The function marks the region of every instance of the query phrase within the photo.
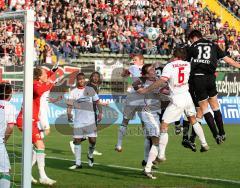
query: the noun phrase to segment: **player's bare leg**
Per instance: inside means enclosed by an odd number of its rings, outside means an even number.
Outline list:
[[[225,141],[226,137],[223,124],[222,115],[222,114],[220,110],[219,104],[217,98],[217,96],[213,96],[215,97],[210,97],[208,100],[209,103],[214,113],[214,116],[215,122],[218,128],[219,134],[222,138],[223,141]]]
[[[196,117],[194,116],[189,116],[188,119],[190,123],[193,127],[195,132],[199,138],[199,139],[201,143],[201,147],[200,151],[203,152],[208,151],[209,149],[209,147],[206,141],[204,133],[202,127],[196,119]]]
[[[56,181],[49,178],[48,177],[46,174],[45,169],[45,156],[44,149],[45,151],[45,146],[43,142],[43,140],[37,140],[34,144],[37,149],[36,150],[36,158],[38,166],[40,176],[39,181],[42,184],[48,185],[52,185],[56,183]]]
[[[201,126],[201,121],[203,117],[203,113],[200,107],[196,107],[196,113],[197,111],[196,118],[196,119],[200,124]],[[196,147],[195,140],[197,135],[196,134],[193,127],[192,126],[192,131],[190,137],[190,142],[194,144]]]

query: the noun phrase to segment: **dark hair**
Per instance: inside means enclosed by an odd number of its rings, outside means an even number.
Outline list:
[[[96,73],[99,77],[99,80],[97,84],[100,85],[102,82],[101,78],[101,74],[97,71],[93,72],[90,76],[89,81],[91,83],[93,81],[93,77]]]
[[[201,31],[197,30],[193,30],[189,33],[188,38],[189,39],[193,39],[195,37],[199,38],[203,38]]]
[[[7,83],[0,83],[0,100],[5,100],[9,98],[10,95],[11,97],[12,92],[12,88],[11,84]]]
[[[35,69],[34,67],[33,76],[34,81],[35,80],[39,80],[39,78],[42,74],[42,68],[40,67],[36,67]]]
[[[177,48],[174,48],[173,52],[173,56],[182,59],[180,60],[185,60],[187,57],[187,52],[186,47],[181,47],[183,48],[179,47],[175,47]]]
[[[76,77],[77,80],[79,76],[81,76],[85,77],[85,74],[81,72],[79,72]]]
[[[150,64],[144,64],[142,68],[142,73],[141,71],[142,76],[145,76],[148,72],[148,68],[152,65]]]

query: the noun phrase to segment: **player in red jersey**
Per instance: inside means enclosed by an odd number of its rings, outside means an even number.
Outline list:
[[[52,185],[56,183],[56,181],[49,178],[47,176],[45,172],[45,156],[44,152],[45,146],[38,127],[39,119],[40,99],[43,93],[50,90],[54,85],[53,82],[48,79],[48,76],[47,71],[40,67],[38,67],[34,69],[33,96],[33,112],[32,133],[32,142],[33,144],[36,148],[36,157],[40,176],[39,181],[41,184]],[[17,118],[17,125],[20,130],[24,129],[23,128],[22,125],[23,113],[22,108]]]

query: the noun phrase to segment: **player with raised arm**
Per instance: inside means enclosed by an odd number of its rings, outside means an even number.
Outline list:
[[[58,102],[58,101],[62,100],[62,96],[60,96],[56,98],[49,97],[50,91],[49,89],[48,91],[44,92],[41,97],[40,100],[39,120],[38,127],[41,134],[42,139],[50,133],[50,126],[48,118],[48,112],[50,111],[49,106],[49,102],[52,103]],[[49,78],[54,72],[58,70],[58,65],[55,65],[50,71],[45,69]],[[33,167],[37,161],[36,154],[36,148],[34,147],[33,146],[32,164]],[[37,183],[37,181],[33,176],[32,179],[32,183]]]
[[[12,88],[10,84],[8,83],[0,83],[0,187],[3,188],[10,188],[10,168],[11,170],[8,154],[6,149],[5,144],[12,133],[14,125],[16,121],[16,110],[14,106],[9,102],[12,96]]]
[[[81,159],[81,151],[82,153],[81,144],[82,138],[88,138],[89,144],[89,148],[87,158],[88,156],[88,165],[92,168],[94,163],[93,154],[96,144],[97,130],[94,111],[93,106],[93,102],[96,102],[99,112],[98,117],[98,121],[101,121],[102,115],[102,109],[100,104],[98,95],[92,87],[86,86],[85,76],[84,73],[78,73],[76,77],[77,87],[70,91],[69,98],[67,101],[67,111],[68,121],[73,124],[73,140],[74,146],[75,164],[68,169],[78,169],[82,168]],[[74,117],[72,114],[72,109],[74,109]]]
[[[32,133],[32,142],[34,146],[36,149],[36,159],[40,176],[39,181],[42,184],[46,185],[50,185],[50,186],[56,183],[56,181],[51,179],[46,175],[45,168],[45,152],[44,154],[45,147],[41,133],[38,127],[39,119],[40,100],[43,93],[50,90],[54,85],[54,80],[51,79],[52,77],[49,80],[46,70],[45,70],[41,67],[36,67],[33,74],[34,78],[33,87],[33,112]],[[18,128],[22,131],[23,121],[23,111],[22,108],[17,118],[17,124]],[[59,73],[60,72],[55,72],[52,76],[58,75]]]
[[[191,63],[191,67],[190,86],[196,95],[197,101],[199,105],[205,119],[211,131],[213,136],[218,144],[222,143],[226,138],[225,132],[223,124],[222,116],[217,98],[218,93],[216,89],[216,85],[215,80],[216,80],[215,73],[217,67],[217,63],[219,59],[223,59],[227,63],[233,67],[240,68],[240,63],[235,61],[229,57],[220,49],[218,45],[208,40],[204,39],[201,32],[197,30],[194,30],[189,33],[188,38],[192,44],[188,50],[188,59]],[[209,104],[214,113],[214,118],[209,110],[208,106]]]
[[[115,150],[119,152],[123,151],[122,150],[122,141],[124,136],[126,135],[127,127],[129,120],[133,119],[134,116],[136,112],[140,112],[141,110],[141,105],[143,100],[143,96],[139,95],[132,87],[128,89],[128,93],[125,104],[123,114],[123,119],[122,123],[119,127],[118,132],[118,141],[115,147]],[[123,77],[132,77],[133,82],[137,80],[140,76],[141,78],[141,70],[144,64],[144,59],[143,55],[135,55],[132,59],[133,65],[131,65],[128,69],[124,69],[121,75]]]
[[[161,104],[161,96],[159,93],[159,89],[148,94],[144,94],[144,106],[141,112],[141,121],[142,119],[144,125],[143,130],[144,130],[145,140],[148,139],[151,143],[149,150],[144,152],[148,152],[147,157],[143,160],[147,161],[144,169],[144,175],[151,179],[156,179],[156,177],[152,175],[152,170],[153,164],[157,157],[159,152],[159,146],[160,126]],[[142,68],[142,83],[139,87],[146,87],[153,83],[157,78],[155,69],[153,65],[149,64],[145,64]]]
[[[190,123],[193,127],[200,140],[201,144],[200,152],[208,151],[209,148],[206,141],[203,130],[200,124],[196,120],[196,116],[195,118],[196,113],[194,105],[192,99],[188,90],[188,81],[190,73],[190,62],[184,61],[186,58],[186,48],[175,48],[173,53],[174,57],[171,62],[166,65],[163,70],[163,73],[160,79],[155,82],[148,87],[139,89],[138,92],[144,94],[150,92],[168,82],[170,90],[170,95],[171,101],[163,115],[162,121],[160,129],[160,152],[159,156],[164,159],[165,155],[165,151],[168,141],[168,125],[173,122],[179,119],[181,115],[182,115],[184,111]]]

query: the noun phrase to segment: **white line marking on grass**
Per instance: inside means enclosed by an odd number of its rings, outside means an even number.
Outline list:
[[[240,181],[225,179],[213,178],[201,176],[196,176],[184,174],[177,173],[165,172],[158,171],[154,171],[154,173],[166,175],[171,176],[180,177],[184,177],[194,179],[206,180],[222,182],[226,183],[239,184],[240,184]],[[105,165],[98,163],[94,163],[94,165],[104,166],[114,168],[125,169],[132,170],[141,171],[144,169],[138,168],[130,167],[114,165]],[[49,159],[54,159],[66,161],[70,161],[74,162],[75,161],[70,159],[64,158],[62,158],[50,156],[49,157],[45,157]],[[86,163],[88,162],[84,162],[82,163]]]

